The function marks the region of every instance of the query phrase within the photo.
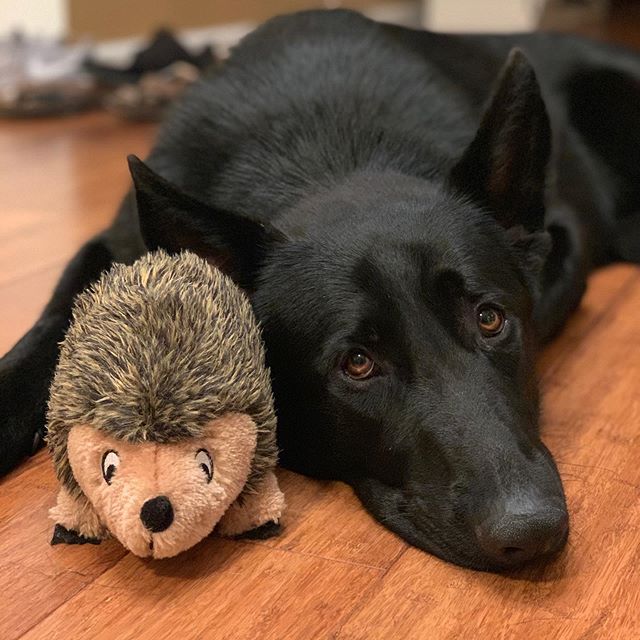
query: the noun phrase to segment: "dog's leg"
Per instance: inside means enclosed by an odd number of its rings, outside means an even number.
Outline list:
[[[34,326],[0,361],[0,476],[14,468],[26,456],[38,449],[43,442],[46,406],[50,381],[56,365],[58,354],[58,344],[63,338],[71,316],[71,311],[74,297],[96,279],[114,260],[102,236],[98,236],[83,247],[70,262],[56,288],[50,301]]]
[[[255,492],[243,496],[241,500],[234,502],[224,515],[218,526],[218,531],[221,535],[232,537],[240,536],[255,539],[262,539],[274,536],[280,531],[279,521],[285,506],[284,494],[280,491],[276,475],[270,471],[264,478]]]
[[[575,72],[566,82],[568,111],[571,123],[580,133],[584,142],[607,167],[608,174],[599,181],[611,184],[609,196],[614,212],[606,218],[609,226],[607,234],[602,234],[607,245],[608,255],[604,263],[619,259],[640,264],[640,168],[640,66],[636,57],[631,71],[627,55],[617,62],[621,67],[604,68],[598,65]]]
[[[589,268],[588,258],[583,247],[579,246],[578,233],[572,230],[572,225],[551,224],[547,229],[552,237],[552,247],[542,274],[541,290],[534,309],[534,322],[538,339],[542,343],[547,342],[561,329],[571,314],[578,306],[586,289],[586,281]]]
[[[640,264],[640,213],[636,213],[619,220],[616,230],[617,253],[620,258],[626,261]]]

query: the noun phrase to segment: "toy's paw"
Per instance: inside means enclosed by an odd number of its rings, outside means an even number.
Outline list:
[[[34,435],[31,452],[31,455],[35,455],[45,444],[46,432],[46,427],[42,424],[36,431]]]
[[[251,529],[235,537],[238,539],[263,540],[279,535],[282,530],[282,525],[278,522],[271,520],[253,529]]]
[[[102,541],[97,538],[90,538],[82,535],[73,530],[69,530],[60,524],[56,524],[54,530],[53,536],[51,541],[51,545],[64,544],[92,544],[96,545]]]

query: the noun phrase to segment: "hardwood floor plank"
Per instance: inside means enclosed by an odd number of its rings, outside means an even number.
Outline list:
[[[84,545],[80,546],[50,545],[54,524],[48,517],[48,511],[54,505],[59,486],[55,477],[52,463],[46,451],[41,451],[25,468],[0,481],[0,512],[2,516],[0,523],[0,574],[10,573],[12,567],[15,563],[44,575],[55,577],[67,572],[92,578],[101,573],[125,555],[125,551],[114,541],[108,541],[100,545]]]
[[[58,486],[48,452],[42,451],[25,465],[0,482],[0,593],[10,593],[11,597],[5,597],[0,608],[0,639],[11,640],[19,637],[112,566],[125,555],[125,551],[113,540],[98,546],[50,546],[54,523],[48,518],[48,510],[55,502]]]
[[[69,573],[53,577],[23,567],[17,563],[9,567],[9,571],[0,571],[0,591],[3,601],[0,611],[0,639],[5,640],[16,640],[86,586],[87,580],[83,577]]]
[[[24,640],[47,638],[139,639],[168,637],[168,629],[180,630],[176,636],[182,640],[207,638],[262,639],[330,638],[369,586],[379,578],[379,570],[298,555],[257,545],[209,539],[178,558],[159,561],[145,561],[129,555],[69,600],[24,636]]]
[[[64,262],[59,262],[23,277],[17,278],[4,285],[0,285],[0,308],[2,312],[2,324],[0,330],[0,355],[4,355],[29,329],[40,315],[50,296],[64,268]]]
[[[378,568],[388,568],[407,546],[401,539],[380,525],[365,511],[349,486],[340,482],[319,482],[282,469],[279,474],[281,486],[287,498],[287,508],[283,520],[285,528],[282,535],[263,542],[266,546],[324,558],[350,562]]]
[[[26,123],[0,122],[0,172],[3,177],[0,187],[0,202],[3,212],[3,221],[0,225],[0,285],[69,259],[82,243],[110,222],[130,182],[126,162],[126,154],[146,155],[155,131],[155,126],[124,124],[109,116],[98,113],[80,116],[75,120],[40,122],[29,128]]]

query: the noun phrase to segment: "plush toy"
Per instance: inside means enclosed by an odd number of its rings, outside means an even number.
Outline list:
[[[56,525],[52,543],[97,543],[111,534],[135,555],[159,558],[173,556],[197,543],[214,530],[227,537],[248,533],[263,537],[277,532],[284,503],[274,472],[277,456],[273,400],[260,332],[246,295],[225,275],[192,253],[171,256],[161,251],[144,256],[131,266],[116,265],[76,301],[71,325],[62,346],[50,393],[48,416],[48,443],[61,487],[57,502],[50,514]]]

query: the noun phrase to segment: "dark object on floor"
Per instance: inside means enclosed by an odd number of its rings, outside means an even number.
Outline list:
[[[590,269],[635,252],[640,237],[620,239],[637,227],[621,224],[620,212],[640,212],[637,166],[631,166],[638,150],[640,57],[621,49],[563,35],[451,36],[377,24],[349,11],[303,13],[274,19],[243,40],[222,69],[195,86],[166,123],[149,158],[150,171],[135,186],[146,197],[137,204],[129,193],[112,228],[93,240],[121,262],[149,249],[193,250],[225,270],[248,291],[263,328],[276,399],[283,464],[304,473],[348,481],[374,516],[409,542],[457,564],[484,570],[501,570],[558,552],[567,540],[568,522],[562,487],[554,461],[540,439],[537,389],[534,362],[537,344],[556,334],[579,303]],[[9,468],[28,452],[44,414],[22,397],[38,397],[50,381],[50,358],[63,326],[41,327],[55,313],[51,310],[0,363],[1,468]],[[68,292],[80,290],[90,276],[81,252],[62,277],[62,291],[51,302],[62,319],[68,312]],[[618,70],[631,105],[611,101],[611,76],[576,75],[578,71]],[[623,110],[630,118],[613,166],[606,141]],[[592,132],[575,113],[581,105],[600,104],[599,129]],[[35,358],[38,347],[48,354],[41,367]]]
[[[107,110],[122,118],[137,121],[160,121],[164,116],[168,108],[200,75],[205,70],[214,65],[216,60],[210,47],[205,47],[199,54],[192,54],[183,47],[169,31],[161,30],[154,37],[149,46],[138,53],[129,67],[120,69],[101,64],[91,59],[86,62],[85,68],[90,71],[100,86],[110,89],[101,103]]]
[[[19,87],[15,94],[1,96],[0,101],[0,115],[7,117],[20,118],[45,117],[64,115],[86,110],[98,104],[97,95],[94,91],[95,87],[91,81],[84,81],[67,80],[49,83],[25,84]]]
[[[180,97],[187,87],[198,79],[200,75],[199,70],[188,62],[176,62],[161,70],[144,74],[137,83],[124,84],[105,96],[103,106],[112,113],[124,119],[136,121],[160,121],[165,115],[169,107]]]
[[[102,64],[90,57],[85,63],[85,69],[91,73],[99,82],[108,86],[116,87],[125,84],[137,83],[147,73],[160,71],[178,62],[183,62],[187,63],[196,69],[202,71],[213,65],[216,60],[211,47],[205,46],[199,54],[192,54],[184,48],[168,30],[160,30],[155,35],[149,45],[135,56],[130,66],[123,68],[119,68]]]
[[[17,32],[6,39],[0,41],[0,115],[12,117],[35,117],[59,115],[81,111],[97,104],[99,97],[95,81],[82,67],[89,46],[85,43],[71,45],[55,40],[27,37]]]

